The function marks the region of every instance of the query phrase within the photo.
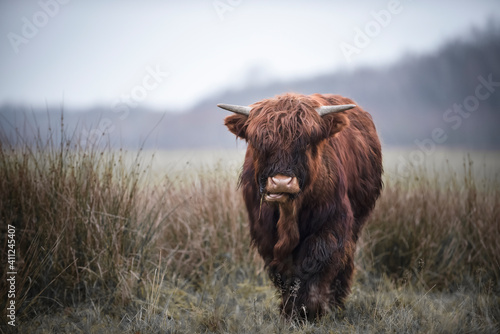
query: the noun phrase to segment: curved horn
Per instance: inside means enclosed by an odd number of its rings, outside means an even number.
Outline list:
[[[320,116],[324,116],[330,113],[345,111],[355,107],[357,106],[353,104],[347,104],[345,105],[335,105],[323,106],[316,108],[316,110]]]
[[[217,106],[220,108],[239,114],[247,116],[249,116],[250,111],[252,108],[247,106],[243,106],[226,104],[218,104]]]

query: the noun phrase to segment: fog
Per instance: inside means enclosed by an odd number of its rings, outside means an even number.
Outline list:
[[[41,0],[37,1],[1,1],[0,6],[0,30],[3,36],[0,49],[0,104],[57,108],[63,105],[69,110],[100,106],[109,107],[135,94],[134,105],[155,110],[176,112],[187,110],[209,97],[227,90],[268,84],[273,82],[305,79],[339,71],[354,71],[363,67],[378,67],[391,64],[409,54],[415,55],[432,53],[447,41],[462,35],[474,27],[483,27],[488,20],[497,20],[500,16],[500,1],[354,1],[265,1],[261,0],[159,1],[85,1]]]

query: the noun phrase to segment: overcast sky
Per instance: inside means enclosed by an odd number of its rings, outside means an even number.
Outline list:
[[[445,41],[464,34],[473,26],[482,27],[489,18],[500,19],[500,0],[462,1],[458,0],[430,1],[417,0],[357,1],[203,0],[187,1],[145,0],[141,1],[53,0],[27,1],[0,0],[0,103],[22,103],[35,106],[48,104],[52,106],[87,107],[96,105],[109,106],[121,101],[131,104],[149,106],[163,110],[186,109],[209,95],[231,88],[270,81],[305,77],[342,69],[353,69],[360,66],[386,64],[402,57],[409,52],[420,53],[432,52]]]

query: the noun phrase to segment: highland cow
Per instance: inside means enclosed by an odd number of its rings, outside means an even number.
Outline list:
[[[236,113],[225,118],[225,124],[230,131],[247,142],[247,150],[240,180],[240,184],[248,213],[252,242],[265,262],[270,278],[281,294],[281,313],[287,317],[314,319],[344,305],[345,298],[349,294],[354,268],[354,256],[356,244],[362,228],[381,191],[383,169],[380,143],[371,116],[349,99],[336,95],[315,95],[283,94],[271,99],[262,100],[248,107],[222,104],[217,106]]]

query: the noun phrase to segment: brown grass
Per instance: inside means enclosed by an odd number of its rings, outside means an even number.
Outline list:
[[[384,193],[375,210],[365,231],[362,261],[362,267],[369,268],[374,265],[381,266],[378,271],[388,275],[401,283],[411,280],[412,284],[420,284],[424,288],[431,288],[447,291],[456,290],[460,285],[471,284],[476,287],[486,289],[489,293],[494,287],[498,291],[500,279],[500,244],[498,240],[500,233],[499,179],[476,179],[473,175],[473,161],[464,156],[463,171],[457,172],[449,165],[445,171],[431,173],[422,169],[415,171],[410,179],[386,179]]]
[[[281,320],[277,311],[278,300],[263,270],[262,263],[250,246],[245,209],[237,187],[237,170],[225,168],[223,161],[211,167],[199,168],[189,176],[167,171],[159,176],[151,171],[152,157],[97,146],[81,147],[76,137],[69,137],[62,131],[58,140],[38,140],[34,143],[13,143],[1,137],[0,150],[0,244],[4,252],[7,248],[6,225],[16,225],[17,276],[16,285],[17,323],[20,332],[47,333],[99,332],[108,333],[213,332],[217,333],[310,332],[496,332],[500,329],[500,247],[499,238],[500,184],[498,178],[479,178],[473,175],[473,162],[465,157],[462,172],[450,168],[441,171],[415,170],[411,178],[404,179],[386,176],[384,191],[358,245],[356,283],[344,310],[336,312],[315,323],[292,323]],[[0,291],[1,321],[5,322],[5,271],[2,269]],[[7,325],[1,331],[12,330]]]

